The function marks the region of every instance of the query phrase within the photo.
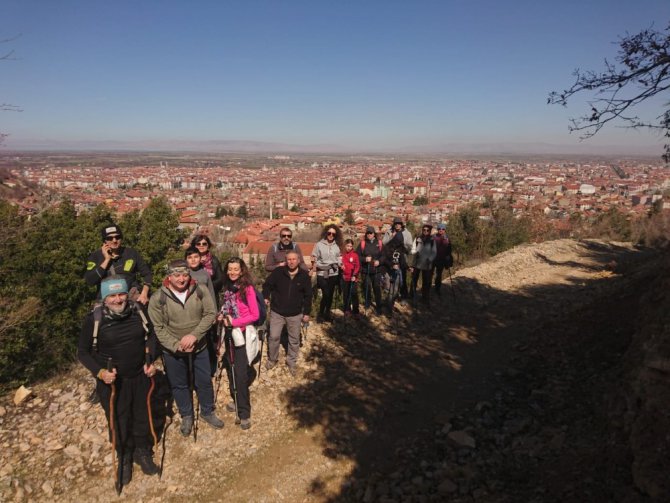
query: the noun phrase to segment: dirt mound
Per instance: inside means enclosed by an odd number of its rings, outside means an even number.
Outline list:
[[[224,413],[226,427],[218,432],[201,423],[197,443],[178,434],[178,418],[166,429],[163,479],[136,474],[123,495],[130,500],[167,501],[195,498],[201,501],[553,501],[668,501],[668,380],[670,373],[668,256],[622,243],[562,240],[516,248],[473,268],[462,270],[446,281],[441,298],[433,298],[431,309],[400,305],[391,316],[346,319],[337,312],[334,324],[312,325],[301,349],[300,375],[294,380],[282,365],[265,373],[252,388],[252,428],[245,432],[234,426],[231,415]],[[0,501],[68,500],[91,501],[113,496],[111,457],[102,410],[85,402],[93,380],[79,367],[59,378],[33,386],[33,397],[16,407],[8,396],[0,399]],[[225,377],[218,398],[219,411],[227,401]]]

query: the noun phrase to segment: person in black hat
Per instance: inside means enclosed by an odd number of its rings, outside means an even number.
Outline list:
[[[149,298],[149,292],[153,277],[152,271],[137,251],[122,244],[123,236],[121,229],[115,224],[105,226],[101,231],[102,246],[90,254],[87,260],[86,269],[84,276],[87,285],[98,287],[98,298],[100,294],[100,285],[102,280],[110,276],[119,276],[124,278],[130,290],[129,295],[130,299],[138,302],[146,306]],[[141,283],[137,280],[138,274],[141,278]]]
[[[412,250],[410,271],[412,272],[412,291],[415,295],[419,279],[421,277],[421,302],[428,305],[432,278],[432,272],[433,266],[437,253],[437,247],[432,235],[432,225],[427,223],[422,226],[421,235],[415,239]]]
[[[402,237],[402,241],[404,246],[404,254],[408,255],[412,252],[413,240],[411,233],[405,227],[403,220],[399,217],[395,217],[390,228],[385,233],[382,239],[383,245],[386,245],[393,240],[399,233]],[[408,297],[407,282],[404,280],[400,288],[400,298],[405,299]],[[402,267],[402,274],[403,278],[407,278],[407,267]]]

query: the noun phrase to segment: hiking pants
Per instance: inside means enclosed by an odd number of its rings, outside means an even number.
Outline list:
[[[428,269],[424,270],[415,268],[412,277],[412,287],[415,294],[416,294],[417,284],[418,286],[419,277],[421,277],[421,296],[422,300],[427,301],[429,297],[432,279],[432,269]]]
[[[163,352],[166,369],[174,398],[177,405],[179,412],[182,417],[194,415],[192,397],[189,386],[190,378],[188,374],[188,355],[184,353],[174,354]],[[214,412],[214,395],[211,377],[211,370],[208,351],[205,349],[193,355],[193,371],[195,375],[194,385],[202,416]]]
[[[322,291],[322,296],[319,308],[319,315],[326,318],[331,318],[331,307],[335,289],[338,283],[338,276],[331,276],[327,278],[318,275],[317,280],[317,285]]]
[[[250,373],[254,371],[249,365],[248,359],[245,346],[234,347],[232,343],[232,338],[227,335],[225,342],[226,346],[224,356],[229,384],[230,397],[236,400],[238,413],[240,419],[249,419],[251,415],[250,396],[249,391]],[[234,367],[234,373],[236,392],[236,397],[233,385],[232,367]],[[232,366],[231,363],[231,348],[233,349],[232,356]]]
[[[274,311],[270,311],[270,328],[268,336],[268,358],[272,363],[277,362],[279,356],[280,338],[285,325],[288,333],[288,349],[286,361],[289,367],[295,368],[299,352],[302,314],[286,317],[279,314]]]
[[[381,288],[377,274],[370,274],[370,275],[363,273],[360,280],[362,294],[364,298],[364,307],[365,309],[369,308],[372,302],[372,295],[374,295],[374,299],[377,311],[381,310],[382,302]]]
[[[357,282],[351,281],[346,281],[342,277],[340,284],[340,288],[342,292],[343,300],[343,310],[345,313],[352,312],[352,306],[354,314],[359,314],[359,302],[358,293]]]
[[[135,447],[151,449],[153,443],[149,427],[148,410],[146,404],[146,400],[150,384],[149,378],[142,372],[138,376],[130,378],[119,378],[115,381],[116,393],[114,408],[114,423],[116,435],[116,449],[119,454],[119,460],[123,453],[132,453]],[[112,387],[97,379],[96,389],[109,426],[110,410],[110,400]],[[110,438],[111,442],[111,431],[108,427]]]
[[[444,264],[435,264],[433,267],[434,275],[435,273],[435,278],[434,283],[436,292],[440,293],[442,282],[442,278],[443,272],[446,267]]]

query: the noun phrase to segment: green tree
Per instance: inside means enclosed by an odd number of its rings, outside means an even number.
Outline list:
[[[421,196],[418,196],[414,199],[413,204],[415,206],[424,206],[428,204],[429,202],[428,198],[425,196],[419,195]]]
[[[248,218],[248,211],[246,205],[243,204],[236,209],[235,216],[236,216],[244,220]]]
[[[355,223],[354,214],[354,210],[350,207],[349,207],[345,210],[344,223],[345,223],[349,225],[354,225]]]

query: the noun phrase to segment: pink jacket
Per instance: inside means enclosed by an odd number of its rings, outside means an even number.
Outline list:
[[[243,302],[240,291],[236,295],[236,299],[239,316],[232,320],[232,327],[245,329],[247,325],[254,324],[259,318],[259,310],[254,287],[250,285],[246,290],[246,297],[247,305]]]

